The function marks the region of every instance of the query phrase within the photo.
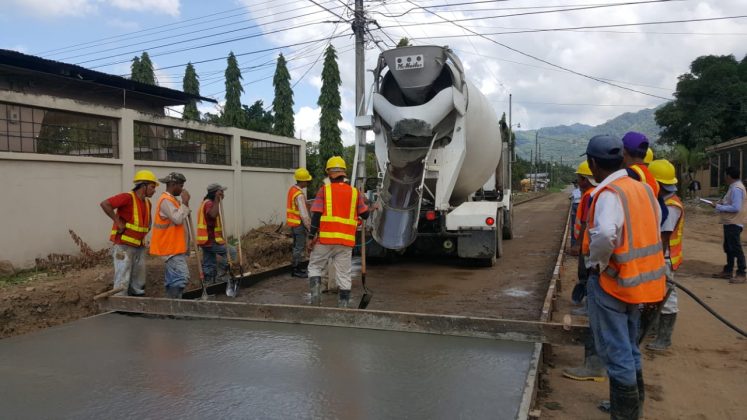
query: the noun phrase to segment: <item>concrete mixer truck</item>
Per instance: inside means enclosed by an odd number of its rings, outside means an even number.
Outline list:
[[[462,63],[447,46],[413,46],[393,49],[380,54],[374,73],[374,87],[372,95],[372,115],[360,117],[356,120],[357,127],[372,130],[375,135],[375,153],[379,173],[370,225],[375,244],[368,249],[369,256],[377,256],[389,252],[451,256],[475,260],[482,265],[492,265],[502,253],[502,240],[512,237],[510,178],[510,160],[507,143],[502,140],[497,115],[485,97],[466,77]]]

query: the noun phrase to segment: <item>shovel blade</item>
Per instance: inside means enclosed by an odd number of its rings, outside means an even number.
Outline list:
[[[358,306],[358,309],[366,309],[370,302],[372,298],[373,294],[369,292],[366,293],[365,292],[361,299]]]

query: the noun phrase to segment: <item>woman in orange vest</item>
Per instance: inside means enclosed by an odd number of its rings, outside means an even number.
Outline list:
[[[682,202],[676,194],[678,182],[674,166],[667,160],[662,159],[653,161],[648,168],[660,185],[660,196],[668,207],[668,215],[662,224],[661,233],[665,259],[673,274],[679,267],[682,261],[682,248],[684,217],[684,207]],[[665,351],[671,346],[671,338],[678,311],[677,290],[673,288],[661,310],[656,329],[656,340],[645,347],[653,351]]]
[[[151,206],[148,198],[152,197],[158,184],[156,176],[150,170],[139,170],[132,179],[135,186],[132,191],[119,194],[102,201],[100,205],[103,210],[113,221],[110,235],[110,239],[114,244],[112,251],[114,266],[114,275],[113,288],[124,288],[118,295],[143,296],[145,292],[146,278],[145,255],[145,238],[150,229],[151,223]]]
[[[639,304],[661,302],[665,293],[665,279],[666,269],[659,230],[660,220],[656,198],[650,189],[629,177],[623,166],[623,144],[620,139],[609,135],[598,135],[590,140],[586,150],[587,160],[595,179],[599,184],[592,194],[592,200],[587,227],[582,242],[582,249],[589,272],[587,287],[587,304],[590,326],[598,354],[605,363],[610,381],[610,410],[612,419],[638,419],[642,412],[644,396],[644,387],[641,360],[637,337],[640,318]]]
[[[310,230],[311,222],[307,206],[306,195],[304,191],[308,186],[312,180],[312,176],[306,168],[298,168],[295,172],[294,177],[296,184],[292,185],[287,192],[286,207],[286,225],[291,228],[293,240],[292,263],[292,277],[307,278],[307,271],[299,266],[305,254],[307,236]]]
[[[189,235],[185,225],[190,213],[189,205],[190,195],[187,190],[183,188],[186,178],[180,173],[173,172],[159,180],[166,184],[166,190],[159,198],[156,205],[150,251],[151,255],[161,256],[164,260],[166,265],[165,276],[165,291],[167,297],[177,299],[181,298],[183,291],[189,280],[189,272],[187,264],[187,247]],[[181,203],[175,198],[181,196]]]
[[[352,250],[355,245],[355,235],[359,217],[365,220],[368,216],[368,208],[356,189],[344,182],[346,173],[346,163],[340,156],[333,156],[327,161],[326,168],[330,183],[322,186],[317,193],[311,208],[312,218],[309,238],[311,250],[308,272],[311,295],[311,304],[321,304],[321,278],[327,263],[332,263],[335,269],[336,281],[339,289],[338,307],[348,307],[351,288],[351,270]]]

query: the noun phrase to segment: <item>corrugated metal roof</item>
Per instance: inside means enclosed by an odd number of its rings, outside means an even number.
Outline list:
[[[187,104],[191,99],[216,103],[216,100],[186,93],[181,91],[148,84],[135,81],[130,79],[93,70],[72,64],[47,59],[10,50],[0,49],[0,65],[8,66],[30,70],[78,81],[91,82],[97,84],[158,97],[171,101],[175,104]]]

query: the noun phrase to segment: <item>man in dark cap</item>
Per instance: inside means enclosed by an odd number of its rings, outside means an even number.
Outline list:
[[[597,353],[605,363],[610,381],[610,412],[613,419],[635,420],[642,414],[644,388],[640,352],[638,346],[639,304],[659,303],[665,295],[665,279],[666,269],[659,230],[661,214],[652,190],[629,177],[623,166],[623,141],[609,135],[598,135],[589,140],[586,153],[591,172],[599,184],[593,192],[587,227],[582,242],[582,250],[588,270],[587,293],[587,305],[590,326]]]
[[[228,268],[227,252],[231,253],[232,260],[236,258],[236,249],[230,245],[226,244],[224,233],[223,222],[220,211],[220,207],[224,197],[224,192],[228,188],[217,183],[213,183],[207,186],[207,193],[200,206],[197,216],[197,244],[201,247],[203,254],[202,266],[206,283],[215,283],[219,276],[223,280],[228,280],[230,276]],[[217,269],[217,256],[222,258],[220,270]]]

